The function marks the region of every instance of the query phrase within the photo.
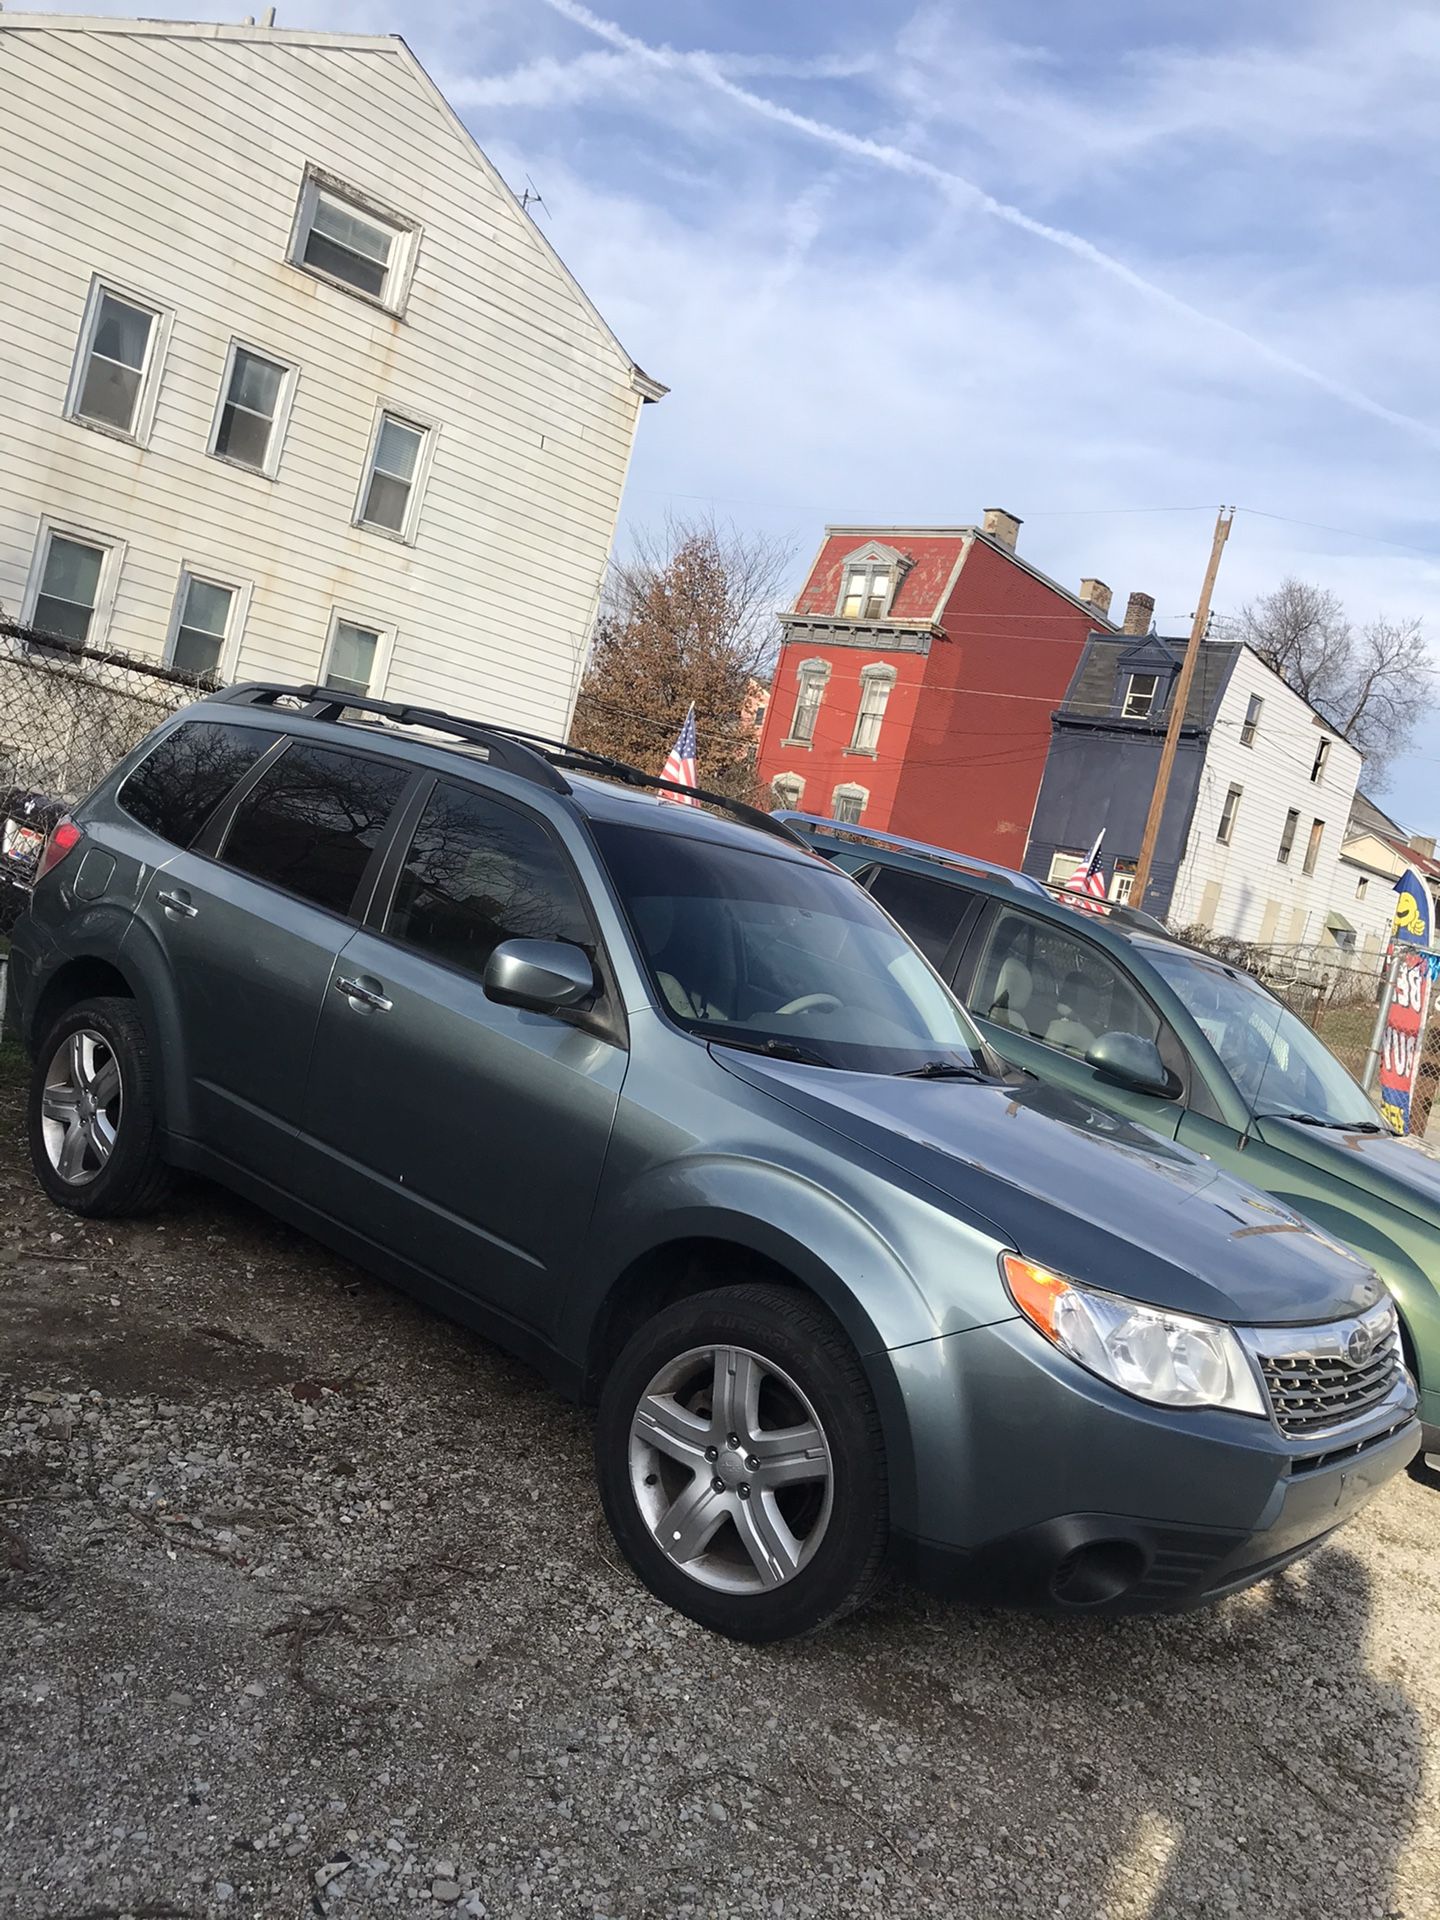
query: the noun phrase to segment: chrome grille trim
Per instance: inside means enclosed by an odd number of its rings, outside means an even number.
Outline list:
[[[1397,1314],[1388,1296],[1359,1316],[1318,1326],[1242,1328],[1238,1330],[1263,1382],[1274,1425],[1289,1438],[1321,1439],[1351,1430],[1408,1393]]]

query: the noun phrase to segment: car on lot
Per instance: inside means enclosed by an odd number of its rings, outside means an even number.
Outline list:
[[[1195,1155],[1062,1092],[1007,1075],[928,962],[873,901],[763,812],[670,802],[657,779],[531,735],[336,691],[246,685],[197,703],[146,741],[51,835],[11,962],[33,1065],[28,1127],[37,1176],[57,1203],[96,1216],[157,1205],[175,1167],[214,1177],[537,1362],[561,1388],[595,1403],[600,1496],[620,1547],[655,1594],[714,1630],[757,1641],[808,1631],[861,1601],[887,1563],[953,1593],[1062,1607],[1181,1608],[1244,1586],[1316,1544],[1412,1458],[1419,1436],[1389,1295],[1364,1263]],[[477,1469],[506,1434],[476,1433]]]
[[[1155,919],[958,853],[812,816],[780,815],[853,877],[906,929],[974,1015],[988,1043],[1011,1065],[1183,1144],[1285,1203],[1358,1253],[1381,1274],[1398,1303],[1409,1364],[1419,1383],[1426,1455],[1440,1455],[1440,1157],[1418,1138],[1399,1138],[1321,1039],[1251,975],[1175,938]]]

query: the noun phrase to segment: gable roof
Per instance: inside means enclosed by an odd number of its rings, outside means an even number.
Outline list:
[[[509,205],[531,245],[560,276],[627,369],[632,385],[645,402],[659,401],[670,389],[646,373],[630,356],[552,244],[545,237],[407,43],[400,36],[318,31],[245,22],[240,24],[192,22],[0,11],[0,33],[98,34],[145,39],[185,39],[241,42],[261,46],[312,47],[383,55],[401,62],[419,83],[439,115],[449,124],[473,165],[477,165]]]

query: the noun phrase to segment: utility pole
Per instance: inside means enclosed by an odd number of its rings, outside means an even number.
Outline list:
[[[1142,907],[1149,878],[1193,678],[1208,625],[1211,599],[1223,548],[1232,526],[1235,509],[1222,507],[1218,513],[1210,557],[1173,699],[1159,765],[1128,904]]]

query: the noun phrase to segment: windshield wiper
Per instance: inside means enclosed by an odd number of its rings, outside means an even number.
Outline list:
[[[778,1059],[830,1068],[834,1063],[821,1055],[792,1041],[771,1037],[762,1042],[716,1035],[706,1036],[711,1043],[756,1053]]]
[[[1376,1120],[1352,1122],[1328,1119],[1304,1111],[1266,1110],[1256,1114],[1257,1119],[1276,1118],[1324,1129],[1360,1133],[1382,1133],[1389,1130]]]
[[[977,1069],[954,1062],[938,1059],[930,1059],[915,1068],[897,1071],[892,1077],[910,1077],[924,1079],[964,1079],[972,1081],[985,1081],[990,1077]]]

